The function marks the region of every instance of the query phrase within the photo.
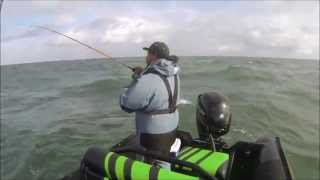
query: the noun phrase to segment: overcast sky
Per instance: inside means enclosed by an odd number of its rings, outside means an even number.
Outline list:
[[[248,56],[319,59],[319,1],[206,1],[201,2],[197,1],[122,1],[118,2],[110,1],[51,1],[4,1],[1,12],[1,64],[9,64],[70,59],[96,58],[101,57],[93,52],[69,40],[42,30],[33,28],[32,25],[44,25],[69,35],[96,47],[114,56],[145,56],[141,47],[150,45],[153,41],[163,41],[167,43],[172,53],[181,56]]]

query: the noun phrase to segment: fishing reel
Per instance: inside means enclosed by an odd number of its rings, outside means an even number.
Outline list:
[[[230,106],[228,98],[220,93],[216,92],[206,92],[208,93],[203,93],[198,96],[198,102],[196,116],[197,127],[200,140],[206,141],[210,141],[214,147],[214,141],[219,141],[220,137],[224,135],[229,132],[231,121],[231,113]]]

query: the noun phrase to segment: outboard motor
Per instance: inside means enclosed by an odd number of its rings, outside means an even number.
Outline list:
[[[229,130],[231,122],[231,115],[230,106],[228,98],[220,93],[216,92],[209,92],[207,93],[203,93],[198,96],[198,105],[196,115],[197,127],[200,140],[204,140],[206,141],[210,139],[213,141],[226,134]]]

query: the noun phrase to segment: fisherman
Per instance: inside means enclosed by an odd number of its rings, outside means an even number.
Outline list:
[[[180,145],[179,139],[176,139],[176,131],[179,121],[179,115],[177,107],[180,97],[179,65],[177,65],[178,57],[174,55],[170,56],[168,46],[162,42],[155,42],[148,48],[142,48],[147,51],[146,62],[146,68],[138,67],[134,68],[132,77],[133,81],[120,97],[120,105],[123,110],[129,113],[135,112],[136,131],[138,138],[139,144],[148,151],[151,151],[165,155],[170,155],[170,152],[175,151]],[[156,163],[146,159],[144,160],[150,163]]]

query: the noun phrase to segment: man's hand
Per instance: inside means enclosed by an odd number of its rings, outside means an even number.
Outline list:
[[[145,69],[140,66],[135,67],[133,69],[133,73],[132,77],[133,79],[137,79],[142,73],[144,70]]]
[[[140,75],[144,70],[144,68],[140,66],[136,66],[138,67],[134,67],[133,70],[134,74],[136,74]]]

